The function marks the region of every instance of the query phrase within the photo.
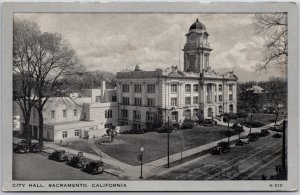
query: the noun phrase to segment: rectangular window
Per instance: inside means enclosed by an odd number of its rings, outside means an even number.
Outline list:
[[[129,105],[129,98],[127,97],[122,97],[122,104],[125,105]]]
[[[233,89],[233,85],[231,83],[229,86],[229,91],[232,91]]]
[[[76,136],[79,136],[79,130],[77,128],[74,132],[75,137]]]
[[[67,138],[68,136],[68,131],[62,131],[62,138]]]
[[[222,102],[222,98],[223,100],[222,95],[219,95],[218,98],[219,98],[219,102]]]
[[[63,110],[63,117],[66,117],[67,115],[67,114],[66,110]]]
[[[194,84],[193,87],[193,91],[198,92],[198,84]]]
[[[97,99],[94,101],[98,102],[101,102],[101,96],[96,96],[95,98]]]
[[[155,84],[147,84],[147,92],[150,93],[155,93]]]
[[[55,111],[53,109],[51,112],[51,118],[55,118]]]
[[[141,115],[140,111],[136,110],[133,111],[133,116],[134,120],[140,120],[141,119]]]
[[[222,107],[222,106],[220,106],[218,107],[219,113],[220,116],[223,112]]]
[[[125,93],[129,92],[129,84],[122,84],[122,92],[127,92]]]
[[[117,96],[112,96],[112,102],[117,102]]]
[[[106,110],[105,113],[105,118],[112,118],[112,110]]]
[[[121,110],[121,115],[122,119],[127,119],[128,117],[128,110],[124,109]]]
[[[196,97],[193,97],[193,104],[198,104],[199,103],[198,100],[198,96],[194,96]]]
[[[185,87],[185,92],[191,92],[191,85],[190,84],[186,84]]]
[[[177,84],[171,84],[171,93],[177,93]]]
[[[204,55],[204,66],[207,67],[209,62],[208,61],[208,55]]]
[[[155,99],[153,98],[148,98],[147,101],[147,106],[154,107],[155,105]]]
[[[171,98],[171,106],[177,106],[177,98]]]
[[[134,98],[134,105],[137,106],[141,106],[142,104],[142,98]]]
[[[229,101],[232,101],[233,99],[233,95],[231,94],[229,94]]]
[[[77,109],[75,109],[73,110],[74,116],[77,116]]]
[[[106,128],[111,128],[112,127],[112,123],[107,123],[103,126]]]
[[[153,122],[154,118],[154,113],[152,112],[146,112],[146,118],[147,122]]]
[[[134,84],[134,92],[137,93],[141,93],[142,92],[142,88],[141,84]]]
[[[217,95],[215,95],[215,102],[217,102]]]
[[[222,84],[219,84],[218,89],[218,91],[222,91]]]
[[[191,105],[191,97],[185,97],[185,105]]]

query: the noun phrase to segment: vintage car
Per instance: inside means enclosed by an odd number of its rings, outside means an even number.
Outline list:
[[[68,159],[68,157],[66,153],[65,154],[65,150],[55,150],[55,151],[50,154],[49,153],[48,159],[62,162],[65,161],[69,160]]]
[[[228,152],[229,152],[231,148],[230,147],[230,143],[228,142],[219,142],[217,145],[217,147],[213,148],[211,152],[211,154],[223,155],[221,154]]]
[[[31,143],[29,146],[29,151],[34,153],[37,152],[41,152],[42,150],[41,145],[38,143]]]
[[[94,174],[92,175],[96,174],[103,173],[104,169],[103,166],[103,162],[101,161],[90,161],[88,162],[82,166],[81,170],[90,174]]]
[[[274,133],[272,137],[275,138],[281,138],[283,136],[281,134],[277,133],[275,133],[275,135]]]
[[[269,135],[270,133],[268,129],[261,129],[261,134],[260,132],[261,137],[264,137]]]
[[[68,159],[66,163],[67,165],[77,168],[81,168],[86,164],[87,164],[89,160],[85,157],[81,156],[76,155],[78,156],[73,156]]]
[[[217,125],[217,122],[211,119],[205,119],[202,121],[202,125],[205,126],[212,126]]]
[[[237,122],[238,123],[234,123],[232,127],[233,128],[235,132],[244,132],[244,129],[242,124]]]
[[[249,142],[250,142],[248,137],[240,137],[240,138],[236,143],[237,146],[243,146],[249,144]]]
[[[272,131],[282,132],[283,130],[283,125],[281,124],[277,124],[273,126],[268,129]]]
[[[259,134],[261,133],[249,133],[247,137],[248,137],[249,141],[251,142],[255,141],[259,139]]]
[[[14,151],[17,153],[28,153],[29,151],[29,146],[28,144],[24,142],[19,142],[21,143],[14,144]]]

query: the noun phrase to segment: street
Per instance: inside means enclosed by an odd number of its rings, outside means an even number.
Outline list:
[[[48,160],[46,153],[33,153],[21,154],[13,153],[13,179],[16,180],[74,180],[114,180],[118,178],[110,174],[104,172],[103,174],[95,175],[91,175],[81,171],[82,170],[68,166],[63,162],[59,162]]]
[[[273,138],[271,134],[270,136],[258,138],[260,139],[245,146],[236,146],[232,147],[231,151],[222,155],[214,155],[208,154],[200,160],[196,160],[191,163],[187,163],[177,169],[161,175],[149,178],[150,179],[161,179],[184,180],[262,180],[262,174],[266,175],[266,179],[270,179],[271,176],[276,174],[275,166],[281,164],[282,139]]]

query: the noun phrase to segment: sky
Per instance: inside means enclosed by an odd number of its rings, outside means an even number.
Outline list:
[[[260,62],[264,44],[266,37],[256,33],[252,18],[254,14],[140,14],[114,14],[108,13],[94,14],[86,13],[87,14],[77,13],[68,14],[62,13],[19,13],[14,16],[21,19],[26,19],[37,23],[43,32],[57,32],[62,34],[66,40],[68,40],[77,53],[82,63],[90,71],[96,70],[107,71],[115,73],[127,69],[133,69],[138,64],[142,70],[153,70],[157,68],[164,69],[171,66],[178,65],[183,69],[183,48],[186,40],[185,35],[197,18],[205,25],[209,36],[209,42],[213,50],[210,56],[210,64],[211,68],[218,72],[223,73],[229,71],[233,71],[239,77],[239,81],[259,81],[268,80],[270,76],[275,76],[284,77],[286,72],[282,69],[274,67],[264,71],[255,71],[255,65]]]

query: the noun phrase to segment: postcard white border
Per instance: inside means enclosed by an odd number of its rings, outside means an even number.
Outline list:
[[[298,41],[298,27],[297,4],[294,2],[270,2],[266,3],[256,2],[232,3],[227,2],[209,3],[104,3],[22,3],[4,3],[2,13],[2,52],[1,81],[1,98],[2,116],[1,120],[2,154],[2,189],[5,191],[292,191],[297,190],[298,184],[298,129],[299,125],[298,106],[298,49],[297,45]],[[288,181],[184,181],[148,180],[142,181],[136,180],[132,181],[128,180],[108,181],[109,180],[93,181],[88,181],[84,180],[78,181],[12,181],[12,150],[10,146],[12,145],[12,58],[12,33],[13,13],[35,12],[44,13],[66,12],[79,13],[83,12],[96,13],[200,13],[237,13],[270,12],[288,12],[288,38],[289,42],[288,71],[288,118],[289,122],[288,131]],[[84,183],[88,185],[88,188],[54,188],[46,187],[50,183]],[[127,186],[118,188],[114,187],[92,188],[91,183],[112,184],[124,184]],[[40,183],[46,185],[44,189],[27,187],[29,183]],[[26,188],[18,188],[11,186],[15,183],[21,183],[26,184]],[[269,184],[277,184],[282,184],[282,188],[271,188]]]

